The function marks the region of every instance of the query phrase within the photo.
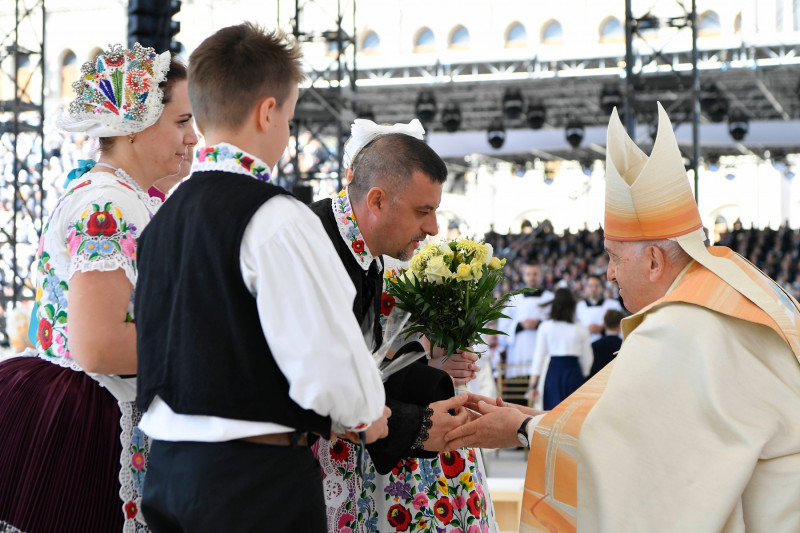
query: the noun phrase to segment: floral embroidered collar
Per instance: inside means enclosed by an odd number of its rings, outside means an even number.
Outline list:
[[[352,209],[347,190],[345,187],[332,201],[332,206],[333,212],[340,234],[345,242],[349,243],[351,252],[361,267],[367,271],[375,258],[369,250],[364,240],[361,232],[356,221],[355,215]]]
[[[251,176],[263,182],[269,182],[271,178],[268,167],[264,161],[228,143],[222,143],[209,147],[197,148],[196,158],[192,166],[192,172],[223,171]]]

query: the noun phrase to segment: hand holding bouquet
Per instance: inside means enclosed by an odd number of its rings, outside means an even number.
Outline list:
[[[493,290],[504,278],[502,269],[506,261],[494,257],[491,245],[468,239],[457,239],[452,241],[423,247],[411,260],[408,268],[387,283],[387,292],[396,299],[396,307],[410,313],[410,320],[403,332],[408,335],[421,334],[428,338],[433,346],[440,346],[449,354],[454,354],[456,350],[471,351],[474,345],[485,344],[481,334],[505,334],[499,331],[485,327],[489,322],[508,317],[501,312],[508,304],[510,298],[519,290],[496,298]]]

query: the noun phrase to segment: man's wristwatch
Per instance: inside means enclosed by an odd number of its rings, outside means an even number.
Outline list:
[[[529,448],[530,444],[528,436],[527,429],[528,423],[535,417],[527,417],[523,422],[517,431],[517,436],[520,443],[523,447]]]

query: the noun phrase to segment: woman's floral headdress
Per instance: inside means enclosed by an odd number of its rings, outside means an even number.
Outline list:
[[[67,131],[84,132],[93,137],[122,136],[140,132],[157,121],[163,109],[163,93],[158,85],[165,80],[169,68],[171,57],[169,51],[157,55],[154,49],[136,43],[132,49],[124,49],[120,44],[112,45],[93,60],[85,63],[81,68],[81,78],[72,85],[77,96],[70,104],[64,115],[58,118],[57,125]]]

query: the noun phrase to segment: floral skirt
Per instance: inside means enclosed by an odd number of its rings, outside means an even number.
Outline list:
[[[390,473],[383,475],[377,473],[367,453],[367,471],[364,477],[355,469],[358,447],[348,441],[336,439],[330,441],[320,438],[312,448],[322,468],[329,532],[356,533],[380,533],[401,531],[418,532],[434,532],[495,533],[497,529],[489,493],[484,492],[485,481],[478,451],[473,449],[462,449],[451,452],[444,452],[434,459],[409,458],[399,463]]]
[[[53,364],[37,357],[14,357],[0,363],[0,523],[10,531],[12,527],[23,531],[40,533],[74,531],[111,532],[122,531],[124,519],[120,497],[120,411],[116,399],[87,374]]]

